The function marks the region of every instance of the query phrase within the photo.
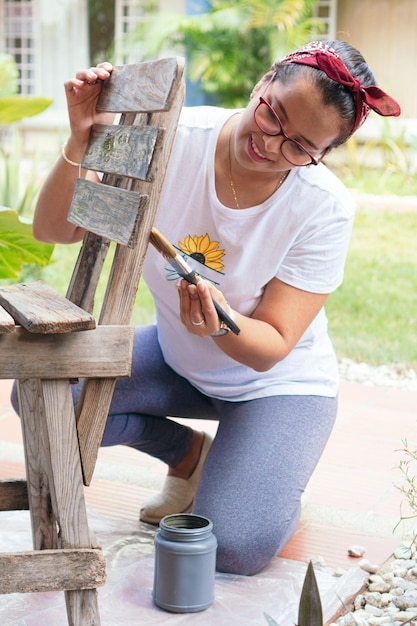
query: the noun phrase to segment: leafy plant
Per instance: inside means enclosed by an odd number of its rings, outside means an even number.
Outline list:
[[[232,3],[227,0],[212,0],[210,8],[203,14],[185,15],[163,11],[149,16],[126,39],[124,43],[126,49],[132,48],[138,41],[147,58],[152,58],[164,51],[178,49],[187,55],[189,77],[194,82],[201,81],[201,90],[215,97],[216,101],[223,106],[239,107],[246,103],[253,86],[271,65],[275,61],[285,55],[289,50],[307,42],[313,29],[320,30],[320,21],[312,19],[312,11],[318,0],[236,0]]]
[[[298,622],[297,626],[323,626],[323,617],[321,600],[313,565],[311,561],[310,561],[307,568],[304,580],[300,598],[298,616]],[[268,626],[280,626],[277,622],[268,615],[264,613]]]
[[[0,124],[10,124],[26,117],[30,117],[40,113],[48,107],[53,101],[42,97],[37,98],[26,96],[18,95],[18,80],[19,76],[17,66],[12,56],[4,53],[0,55]]]
[[[383,120],[383,131],[381,137],[381,149],[385,172],[385,176],[389,176],[395,173],[401,173],[404,178],[404,184],[407,189],[414,180],[417,172],[417,163],[416,159],[417,149],[417,135],[408,132],[405,126],[400,127],[397,125],[393,126],[388,119]]]
[[[408,444],[407,440],[403,440],[403,448],[401,451],[404,456],[400,461],[398,468],[402,475],[402,481],[395,487],[404,495],[409,507],[409,513],[405,515],[401,513],[400,522],[403,521],[417,518],[417,449],[412,449]],[[413,541],[417,541],[417,535],[415,535]]]
[[[26,211],[33,204],[37,189],[35,184],[33,170],[31,182],[27,186],[19,202],[17,199],[19,191],[21,156],[20,151],[16,150],[9,154],[2,146],[1,153],[3,164],[1,180],[1,190],[2,194],[0,210],[0,279],[18,279],[27,265],[43,266],[49,262],[54,246],[38,242],[33,238],[31,224],[26,220],[21,219],[18,215]],[[18,73],[16,64],[10,55],[0,54],[0,124],[9,125],[23,118],[35,115],[44,110],[51,104],[51,100],[44,98],[34,98],[17,95],[18,87]]]
[[[19,278],[23,270],[25,265],[35,264],[39,266],[45,265],[49,262],[54,246],[38,242],[33,238],[31,225],[19,218],[17,211],[0,207],[0,279]]]
[[[378,120],[378,134],[374,137],[365,140],[359,135],[352,136],[344,147],[339,149],[336,154],[330,154],[326,162],[339,175],[343,178],[348,186],[361,179],[365,182],[370,172],[375,174],[378,183],[370,182],[380,194],[389,189],[389,179],[395,177],[395,185],[401,187],[401,195],[415,193],[415,185],[417,170],[417,135],[409,132],[406,126],[401,124],[396,120]],[[344,159],[338,158],[343,154]],[[332,157],[336,157],[335,162]]]

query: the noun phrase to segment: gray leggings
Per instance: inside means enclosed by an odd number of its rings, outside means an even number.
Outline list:
[[[256,573],[284,547],[294,532],[300,515],[300,498],[319,459],[332,429],[337,411],[337,399],[318,396],[277,396],[241,402],[220,401],[204,395],[166,365],[161,354],[154,325],[137,328],[132,376],[118,381],[103,439],[102,446],[124,444],[157,458],[174,467],[187,451],[192,435],[191,429],[166,417],[213,419],[219,422],[217,433],[206,462],[193,511],[211,519],[218,542],[217,567],[219,571],[248,575]]]

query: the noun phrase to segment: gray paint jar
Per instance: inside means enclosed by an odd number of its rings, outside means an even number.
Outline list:
[[[160,523],[160,527],[155,539],[155,562],[153,596],[154,603],[159,607],[165,610],[176,613],[185,613],[202,611],[210,606],[214,598],[214,588],[217,542],[213,532],[213,524],[207,517],[190,514],[177,514],[165,516]]]

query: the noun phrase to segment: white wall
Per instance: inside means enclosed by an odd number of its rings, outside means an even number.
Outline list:
[[[88,66],[88,15],[87,0],[59,0],[59,2],[52,2],[48,0],[39,0],[39,10],[37,18],[37,25],[40,63],[38,67],[40,72],[40,92],[43,96],[54,99],[53,109],[58,110],[66,108],[63,83],[74,75],[76,70]]]
[[[65,142],[68,132],[67,110],[64,87],[64,82],[73,76],[77,69],[88,67],[88,13],[87,0],[61,0],[53,2],[49,0],[34,0],[36,6],[35,15],[35,25],[37,52],[37,95],[52,99],[53,103],[46,111],[32,118],[27,118],[19,124],[22,130],[24,151],[26,155],[40,154],[54,156],[59,154],[60,145]]]

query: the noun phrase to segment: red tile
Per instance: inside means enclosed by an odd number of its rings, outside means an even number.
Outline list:
[[[358,566],[359,559],[348,556],[348,548],[353,545],[362,545],[365,549],[364,558],[377,565],[382,565],[400,545],[399,539],[385,537],[381,538],[362,533],[334,527],[315,524],[307,524],[298,531],[279,555],[281,557],[304,562],[315,557],[322,557],[327,567],[346,568]]]

